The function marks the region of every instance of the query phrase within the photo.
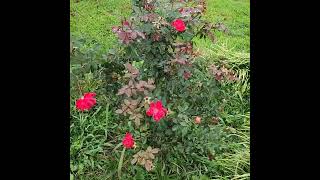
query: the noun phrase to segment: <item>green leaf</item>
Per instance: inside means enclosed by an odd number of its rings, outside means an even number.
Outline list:
[[[175,131],[179,129],[179,126],[176,125],[172,127],[172,131]]]
[[[181,124],[179,125],[186,127],[189,125],[185,122],[183,121],[179,123]]]
[[[188,132],[188,128],[182,128],[182,137],[184,137]]]
[[[186,41],[191,41],[192,40],[194,35],[193,34],[193,33],[186,31],[181,34],[182,38]]]
[[[139,180],[144,180],[145,178],[143,171],[139,168],[138,170],[137,168],[137,172],[135,176],[134,175],[134,179]]]

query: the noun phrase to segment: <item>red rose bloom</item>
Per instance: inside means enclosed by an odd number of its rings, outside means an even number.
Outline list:
[[[85,93],[84,96],[83,96],[76,101],[76,108],[80,110],[80,111],[89,110],[96,104],[96,99],[94,98],[96,95],[96,93],[88,92],[90,93]]]
[[[146,112],[147,116],[152,116],[155,121],[158,122],[164,117],[165,117],[167,113],[167,109],[164,108],[161,101],[156,101],[158,102],[151,102],[150,105],[149,109]]]
[[[131,134],[132,133],[127,132],[122,142],[123,146],[128,149],[132,148],[134,145],[134,140]]]
[[[170,24],[174,27],[175,27],[176,30],[180,32],[184,31],[186,28],[184,21],[180,19],[177,19]]]

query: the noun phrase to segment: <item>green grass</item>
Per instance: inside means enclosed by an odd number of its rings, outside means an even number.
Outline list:
[[[118,25],[122,17],[127,17],[130,13],[131,6],[129,0],[84,0],[77,2],[74,0],[70,0],[70,12],[71,16],[70,27],[72,35],[78,36],[82,36],[96,41],[103,45],[103,47],[107,49],[111,47],[114,43],[116,39],[111,30],[112,26]]]
[[[121,18],[130,16],[131,9],[130,0],[83,0],[75,3],[75,0],[71,0],[70,2],[71,10],[70,8],[71,20],[70,25],[71,33],[76,36],[83,36],[101,43],[105,49],[111,48],[116,40],[114,35],[111,30],[112,26],[119,25]],[[225,34],[218,32],[216,33],[217,37],[217,43],[213,44],[208,40],[197,40],[198,46],[199,48],[212,49],[213,46],[220,45],[220,46],[225,45],[230,49],[234,48],[239,51],[248,53],[250,48],[250,16],[249,18],[250,11],[249,0],[208,0],[207,2],[208,6],[205,18],[212,22],[221,22],[225,24],[229,30],[229,34]]]
[[[217,33],[217,43],[213,44],[209,41],[202,41],[199,43],[199,47],[209,49],[217,45],[226,45],[230,49],[235,49],[242,52],[249,52],[250,46],[250,15],[249,17],[250,11],[249,0],[208,0],[208,8],[207,12],[205,16],[206,19],[212,22],[220,22],[226,25],[229,31],[229,34]]]
[[[229,34],[217,33],[217,43],[213,44],[208,40],[196,40],[198,48],[203,52],[200,59],[206,62],[215,62],[226,61],[237,73],[240,78],[239,82],[231,84],[223,84],[222,89],[227,96],[224,112],[221,116],[223,126],[233,128],[233,132],[229,135],[231,140],[224,142],[228,151],[216,156],[214,161],[208,161],[199,156],[200,165],[191,169],[179,159],[173,164],[166,164],[158,161],[155,171],[150,174],[136,167],[137,174],[133,177],[124,177],[126,179],[138,179],[139,175],[143,179],[199,179],[204,174],[210,173],[213,179],[232,179],[237,180],[250,179],[250,108],[249,104],[250,84],[249,68],[250,34],[249,0],[208,0],[208,9],[205,18],[213,22],[222,22],[227,26],[230,32]],[[118,146],[123,136],[123,122],[118,122],[112,109],[112,93],[104,91],[103,86],[105,77],[102,71],[78,75],[76,71],[81,69],[81,66],[72,66],[70,71],[72,78],[71,86],[70,139],[70,163],[73,179],[117,179],[117,170],[122,148]],[[91,40],[84,45],[91,46],[97,43],[101,44],[105,50],[111,48],[117,40],[111,31],[112,26],[119,24],[121,18],[130,15],[130,0],[83,0],[78,2],[71,0],[71,20],[70,24],[72,36],[85,37]],[[75,100],[81,96],[83,92],[97,92],[97,105],[89,113],[79,113],[74,106]],[[129,154],[125,154],[122,170],[124,176],[131,166]]]

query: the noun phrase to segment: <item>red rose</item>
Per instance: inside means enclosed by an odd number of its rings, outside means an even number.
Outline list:
[[[180,32],[184,31],[186,28],[184,21],[180,19],[177,19],[170,24],[174,27],[175,27],[176,30]]]
[[[124,138],[123,139],[122,143],[125,148],[129,149],[133,147],[135,142],[134,141],[133,137],[132,137],[131,133],[127,132]]]
[[[167,113],[167,109],[164,108],[161,101],[156,101],[158,102],[151,102],[150,105],[149,109],[146,112],[147,116],[152,116],[155,121],[158,122],[164,117],[165,117]]]
[[[76,108],[80,110],[80,111],[89,110],[96,104],[96,99],[94,98],[96,95],[96,93],[88,92],[90,93],[85,93],[84,96],[83,96],[76,101]]]

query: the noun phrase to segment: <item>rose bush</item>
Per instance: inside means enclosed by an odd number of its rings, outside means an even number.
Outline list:
[[[108,72],[109,77],[112,72],[118,77],[118,82],[123,83],[117,94],[122,102],[114,105],[119,108],[115,110],[120,121],[127,121],[130,128],[134,129],[133,134],[140,137],[137,146],[141,151],[149,146],[160,148],[163,161],[172,161],[169,152],[174,151],[181,153],[181,156],[193,155],[189,157],[206,156],[211,157],[223,150],[222,142],[225,137],[225,132],[216,120],[220,113],[223,96],[219,91],[219,81],[232,81],[236,80],[235,74],[225,66],[220,67],[199,61],[199,52],[194,49],[195,44],[193,40],[195,37],[208,38],[215,42],[213,30],[226,30],[221,28],[221,24],[211,24],[201,18],[206,9],[206,4],[204,0],[184,1],[178,1],[166,0],[162,1],[150,0],[133,0],[133,11],[132,16],[122,21],[121,25],[112,27],[112,30],[118,38],[120,45],[118,49],[114,49],[106,56],[109,63],[126,68],[123,70]],[[150,171],[153,165],[146,165],[146,169]],[[213,134],[214,138],[210,135],[204,133]],[[150,159],[147,163],[153,163]]]
[[[195,44],[193,40],[195,37],[208,38],[215,42],[213,30],[221,30],[221,24],[212,24],[205,21],[201,18],[206,9],[206,4],[204,0],[182,1],[165,0],[161,1],[151,0],[133,0],[132,16],[123,20],[119,26],[111,28],[119,40],[119,46],[102,57],[105,61],[103,68],[106,74],[105,87],[112,101],[109,102],[113,111],[118,114],[119,124],[124,127],[117,135],[122,137],[127,132],[122,140],[123,151],[119,162],[118,175],[120,176],[123,158],[131,158],[131,163],[141,165],[149,172],[157,167],[157,157],[169,164],[175,163],[177,156],[182,157],[185,164],[192,166],[211,161],[215,155],[226,149],[225,142],[228,138],[228,132],[220,125],[219,116],[223,109],[222,104],[224,96],[219,89],[221,81],[237,81],[235,74],[225,65],[208,64],[199,58],[200,52],[195,49]],[[96,102],[93,96],[86,98],[85,96],[76,102],[76,107],[81,110],[90,110]],[[115,88],[117,97],[113,96]],[[132,156],[124,156],[125,150],[127,154]],[[175,152],[175,156],[171,156],[172,152]]]

